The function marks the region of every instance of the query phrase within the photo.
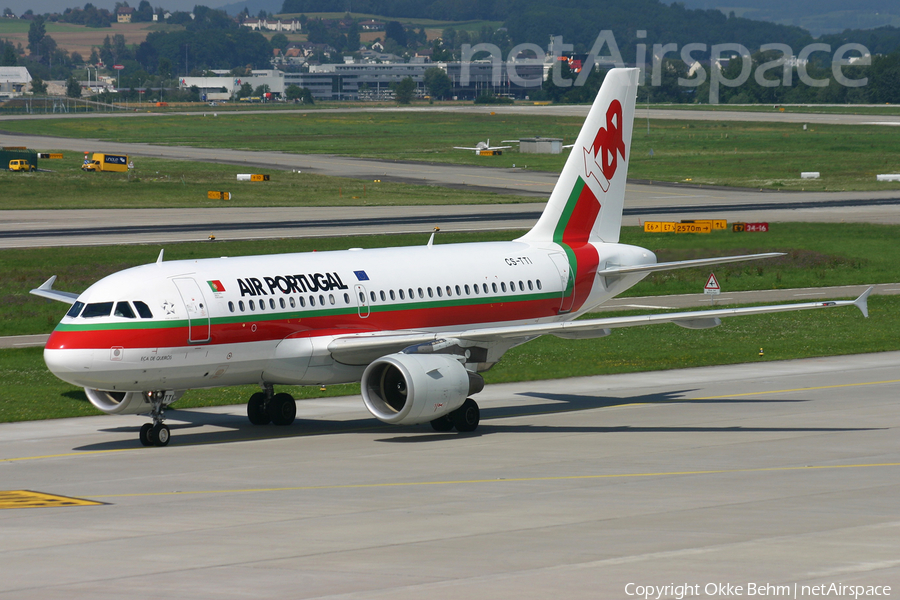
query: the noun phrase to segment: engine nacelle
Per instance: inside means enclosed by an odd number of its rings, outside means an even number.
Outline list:
[[[88,388],[83,388],[92,405],[107,414],[137,414],[150,412],[151,408],[151,404],[146,395],[140,392],[116,392],[104,391]]]
[[[128,414],[141,414],[151,412],[152,406],[147,392],[115,392],[84,388],[85,394],[93,406],[105,413],[121,415]],[[184,391],[175,393],[171,400],[164,405],[167,406],[179,398]]]
[[[472,389],[478,386],[470,384],[470,374],[460,362],[451,356],[438,354],[412,354],[396,353],[379,358],[369,365],[362,376],[361,389],[366,407],[377,419],[392,424],[417,424],[431,421],[445,415],[461,406]],[[476,380],[483,382],[481,377],[473,374]]]

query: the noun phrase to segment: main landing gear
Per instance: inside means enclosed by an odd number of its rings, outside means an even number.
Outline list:
[[[247,410],[249,421],[255,425],[265,425],[270,423],[281,426],[288,426],[294,422],[296,414],[296,405],[295,400],[290,394],[284,393],[275,394],[271,385],[264,385],[264,391],[253,394],[248,401]]]
[[[154,423],[146,423],[140,428],[139,438],[142,445],[147,446],[155,446],[162,447],[168,445],[170,438],[170,429],[163,423],[165,407],[174,402],[176,392],[172,391],[158,392],[147,393],[152,407],[150,415]]]
[[[480,419],[480,411],[476,402],[468,397],[461,406],[455,410],[430,422],[433,429],[438,432],[448,432],[455,428],[457,431],[462,433],[474,431],[478,426]]]

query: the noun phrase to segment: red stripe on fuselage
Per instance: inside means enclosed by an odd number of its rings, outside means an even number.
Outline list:
[[[508,321],[517,321],[556,316],[559,308],[559,298],[518,301],[513,299],[485,304],[410,309],[399,306],[395,310],[380,312],[373,310],[367,318],[360,318],[357,313],[256,321],[254,317],[268,316],[263,314],[248,314],[245,322],[212,324],[210,341],[194,345],[225,344],[279,340],[293,335],[310,336],[348,334],[371,331],[416,330]],[[57,330],[52,333],[46,345],[46,349],[107,349],[112,347],[137,348],[179,347],[188,345],[188,327],[133,329]]]
[[[582,307],[589,296],[594,282],[599,262],[599,256],[595,247],[588,243],[591,231],[602,207],[588,185],[584,185],[579,196],[571,216],[564,230],[562,242],[571,248],[575,256],[577,266],[576,273],[573,310],[577,310]]]

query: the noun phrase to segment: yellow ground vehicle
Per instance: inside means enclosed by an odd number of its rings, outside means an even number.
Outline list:
[[[9,170],[14,171],[24,171],[26,172],[33,171],[37,168],[34,165],[30,164],[28,160],[22,159],[16,159],[10,161],[8,166]]]
[[[82,170],[95,172],[100,171],[127,172],[128,168],[129,160],[127,155],[116,155],[100,153],[94,153],[89,160],[86,155],[82,166]]]

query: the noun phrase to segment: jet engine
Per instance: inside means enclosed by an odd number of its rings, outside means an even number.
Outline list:
[[[103,412],[109,414],[140,414],[152,412],[152,405],[148,395],[154,392],[123,392],[105,391],[88,388],[83,388],[90,403]],[[174,397],[169,404],[179,397],[182,393],[176,393]]]
[[[361,391],[367,408],[376,418],[391,424],[416,424],[432,421],[449,413],[462,405],[470,393],[475,393],[483,388],[483,379],[477,374],[469,373],[457,359],[448,354],[415,354],[397,353],[384,356],[374,361],[366,368],[361,381]]]

